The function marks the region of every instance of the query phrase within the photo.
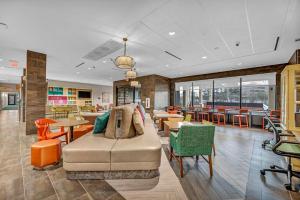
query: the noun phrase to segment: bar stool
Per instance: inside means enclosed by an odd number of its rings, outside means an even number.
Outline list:
[[[212,122],[214,123],[218,123],[218,125],[226,125],[225,109],[226,108],[218,108],[217,111],[217,113],[213,113],[212,116]],[[215,121],[215,116],[217,117],[217,121]],[[221,118],[223,118],[223,122],[221,122]]]
[[[207,119],[207,121],[211,121],[209,119],[209,108],[203,108],[201,112],[198,113],[198,119],[201,123],[204,119]]]
[[[238,118],[238,123],[240,128],[245,127],[249,128],[248,127],[248,109],[241,109],[240,108],[239,113],[238,115],[233,115],[233,125],[234,127],[236,123],[235,122],[235,118]],[[244,118],[245,119],[245,123],[247,124],[242,124]]]
[[[275,122],[280,122],[281,115],[281,111],[279,110],[271,110],[270,113],[270,119]],[[263,117],[262,122],[262,129],[265,129],[265,122],[264,124],[265,120],[265,117]]]

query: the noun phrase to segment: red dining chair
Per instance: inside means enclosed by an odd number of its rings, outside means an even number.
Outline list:
[[[202,111],[198,113],[198,120],[202,122],[202,121],[207,119],[207,121],[210,121],[209,114],[209,108],[205,107],[207,108],[202,108]]]
[[[60,137],[65,136],[66,141],[65,141],[68,145],[68,132],[66,131],[64,131],[64,127],[61,127],[60,131],[58,132],[52,132],[50,129],[49,125],[55,123],[56,123],[56,121],[51,119],[46,118],[42,118],[35,121],[35,124],[37,128],[37,131],[38,141],[46,140],[51,139],[55,139]]]
[[[238,115],[233,115],[233,125],[234,127],[236,123],[235,121],[236,117],[238,119],[238,123],[240,128],[245,127],[249,128],[248,127],[248,109],[241,109],[240,108],[239,113]],[[245,124],[241,123],[243,122],[243,119],[245,119]]]
[[[217,113],[213,113],[212,116],[212,122],[215,123],[217,122],[219,126],[220,125],[226,125],[225,108],[218,108],[217,111]],[[216,122],[215,120],[215,115],[217,118]],[[223,118],[223,122],[221,122],[221,118]]]
[[[170,114],[177,114],[179,112],[176,110],[171,110],[167,112]]]

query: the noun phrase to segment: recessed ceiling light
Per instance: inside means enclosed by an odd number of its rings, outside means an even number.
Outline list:
[[[240,63],[236,64],[240,66],[241,65],[242,65],[241,61]]]
[[[104,60],[101,62],[105,63],[108,61]]]
[[[202,59],[207,59],[207,56],[202,56]]]
[[[169,32],[169,35],[172,36],[176,34],[175,32]]]
[[[95,69],[95,66],[91,67],[88,67],[88,71],[89,70]]]

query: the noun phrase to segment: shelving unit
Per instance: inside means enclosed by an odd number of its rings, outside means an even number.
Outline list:
[[[48,96],[47,100],[48,100],[47,104],[51,106],[66,105],[81,105],[79,106],[86,105],[92,105],[92,100],[91,98],[85,99],[78,99],[77,94],[78,90],[82,90],[81,89],[75,88],[71,88],[55,87],[51,86],[49,87],[48,88]]]
[[[300,123],[299,119],[300,113],[300,65],[298,64],[296,65],[290,65],[286,67],[285,68],[282,72],[281,75],[281,92],[282,94],[281,99],[281,103],[282,121],[286,129],[294,131],[300,131]]]

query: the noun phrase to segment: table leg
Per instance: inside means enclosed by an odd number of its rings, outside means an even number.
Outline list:
[[[72,126],[70,126],[70,141],[71,143],[74,139],[73,134],[74,127]]]
[[[166,137],[169,137],[170,133],[169,126],[164,123],[164,132]]]

